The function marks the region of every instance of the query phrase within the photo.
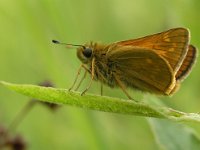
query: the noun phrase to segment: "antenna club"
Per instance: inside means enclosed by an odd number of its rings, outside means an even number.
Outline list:
[[[60,44],[60,42],[56,40],[52,40],[52,42],[56,44]]]

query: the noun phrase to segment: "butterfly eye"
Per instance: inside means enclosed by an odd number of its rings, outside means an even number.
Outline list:
[[[86,58],[90,58],[92,54],[92,49],[90,48],[86,48],[83,50],[83,54]]]

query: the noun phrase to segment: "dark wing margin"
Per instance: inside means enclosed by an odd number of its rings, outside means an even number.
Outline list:
[[[176,74],[176,80],[179,81],[183,81],[191,71],[192,68],[196,60],[197,56],[197,50],[193,45],[189,45],[188,49],[187,54],[182,64],[181,65],[181,66]]]

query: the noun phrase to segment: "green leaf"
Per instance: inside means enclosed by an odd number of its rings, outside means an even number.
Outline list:
[[[199,150],[200,148],[200,140],[195,131],[191,128],[185,125],[179,123],[175,123],[171,121],[167,120],[164,120],[149,118],[148,121],[156,140],[158,146],[163,150]],[[158,104],[161,106],[165,105],[155,97],[148,98],[145,94],[144,100],[154,104]]]
[[[163,120],[149,119],[149,121],[158,145],[161,149],[168,150],[199,150],[200,148],[200,140],[199,138],[191,128],[187,127],[182,124],[178,124],[167,120]]]
[[[17,92],[22,94],[39,100],[48,102],[52,103],[68,105],[84,108],[89,109],[102,111],[107,112],[124,114],[131,115],[143,116],[148,117],[163,118],[172,120],[177,121],[193,121],[200,122],[200,115],[196,113],[186,113],[175,110],[170,108],[162,107],[158,107],[152,106],[142,103],[137,103],[130,100],[124,100],[122,99],[103,96],[93,95],[89,94],[82,96],[77,92],[69,92],[68,90],[64,89],[58,89],[50,87],[45,87],[33,85],[19,84],[14,84],[1,81],[0,83],[5,86]]]

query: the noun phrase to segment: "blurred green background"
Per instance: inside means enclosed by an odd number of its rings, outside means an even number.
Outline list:
[[[176,27],[185,27],[190,29],[191,33],[191,43],[200,48],[200,0],[151,0],[81,0],[83,1],[72,0],[0,0],[0,80],[18,83],[37,84],[47,79],[52,81],[58,88],[69,88],[73,81],[80,62],[76,56],[76,49],[66,49],[61,46],[53,45],[50,40],[55,39],[68,43],[83,44],[91,40],[106,43],[135,38],[159,32]],[[66,150],[64,149],[76,150],[80,149],[87,150],[91,150],[114,149],[112,150],[131,149],[150,150],[163,149],[156,142],[156,138],[152,131],[152,126],[146,118],[133,116],[128,116],[87,110],[66,106],[53,113],[43,106],[38,105],[30,113],[20,125],[16,132],[21,134],[25,137],[28,144],[28,149],[33,150],[39,149],[46,150]],[[200,73],[200,64],[197,62],[191,74],[183,83],[180,90],[172,97],[160,97],[163,103],[173,108],[187,112],[200,112],[200,81],[199,77]],[[0,124],[8,125],[16,114],[26,103],[28,98],[8,90],[1,86],[0,89]],[[106,88],[105,95],[126,98],[123,93],[118,89],[112,89]],[[96,82],[88,92],[99,94],[100,90],[100,85]],[[199,134],[200,130],[199,124],[193,123],[186,124],[191,127]],[[131,94],[139,98],[142,98],[143,93],[130,90]],[[80,91],[85,87],[83,85]],[[84,84],[88,82],[88,78]]]

